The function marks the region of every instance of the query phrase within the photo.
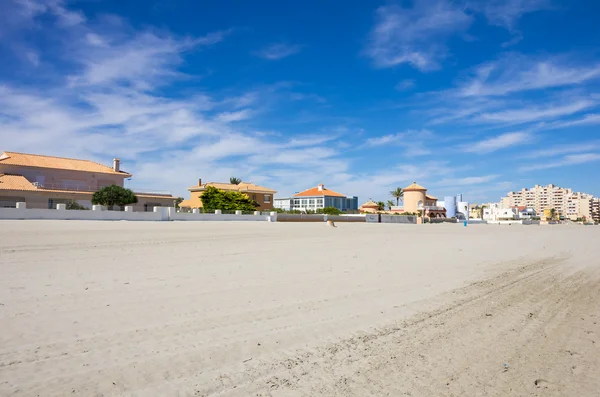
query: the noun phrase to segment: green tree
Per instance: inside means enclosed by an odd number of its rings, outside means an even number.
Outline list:
[[[242,181],[240,178],[232,177],[230,179],[230,183],[235,185],[239,185]]]
[[[377,201],[377,210],[380,211],[384,211],[385,209],[385,203],[383,201],[379,201],[378,203]]]
[[[402,199],[404,192],[402,188],[399,187],[394,190],[390,191],[390,195],[394,197],[396,200],[396,205],[397,207],[399,205],[399,201]]]
[[[116,185],[110,185],[99,190],[92,195],[92,204],[106,206],[112,210],[115,205],[121,207],[131,204],[137,203],[138,199],[132,190]]]
[[[318,213],[320,213],[330,215],[339,215],[342,213],[338,208],[329,206],[331,207],[326,207],[322,209],[319,209]]]
[[[233,211],[231,210],[254,211],[259,205],[258,203],[252,200],[245,194],[238,192],[221,190],[211,186],[209,186],[202,194],[201,198],[204,209],[209,212],[216,210]]]
[[[174,202],[175,206],[175,208],[177,208],[178,210],[180,203],[185,199],[182,197],[177,197]]]
[[[555,208],[553,208],[550,210],[551,218],[552,220],[556,220],[556,216],[557,212]]]
[[[392,200],[388,200],[387,203],[388,209],[391,210],[394,205],[394,202]]]
[[[88,210],[88,208],[84,206],[73,200],[70,201],[70,202],[66,204],[66,209],[69,210]]]

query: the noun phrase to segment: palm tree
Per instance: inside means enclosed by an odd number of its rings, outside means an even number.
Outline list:
[[[552,220],[555,220],[556,216],[556,209],[554,208],[552,208],[550,212]]]
[[[394,205],[394,202],[392,200],[388,200],[387,202],[387,206],[390,211]]]
[[[403,189],[399,187],[394,190],[390,191],[390,195],[394,197],[396,200],[396,206],[400,205],[399,204],[399,202],[402,198],[404,193]]]
[[[377,210],[380,211],[384,211],[385,209],[385,203],[381,201],[377,202]]]
[[[230,183],[234,185],[238,185],[242,182],[240,178],[235,177],[231,177],[230,179]]]

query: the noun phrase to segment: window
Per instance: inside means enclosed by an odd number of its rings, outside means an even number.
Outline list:
[[[269,195],[265,194],[264,197],[264,203],[271,203],[271,195]]]
[[[252,200],[256,201],[256,194],[252,194]]]
[[[314,199],[310,199],[309,202],[309,204],[314,205],[315,204],[315,200]]]

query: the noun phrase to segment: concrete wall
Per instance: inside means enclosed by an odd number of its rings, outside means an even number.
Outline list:
[[[413,224],[417,224],[417,216],[394,215],[376,214],[366,214],[366,222],[371,223],[392,223]]]
[[[126,211],[107,211],[100,206],[94,206],[92,210],[66,210],[64,204],[59,204],[57,209],[37,209],[25,208],[24,203],[19,203],[17,208],[0,208],[0,219],[37,219],[60,220],[117,220],[140,221],[265,221],[276,222],[278,214],[274,213],[267,215],[260,215],[260,213],[253,215],[231,214],[210,214],[188,213],[177,213],[174,207],[155,207],[152,212],[135,212],[132,207],[126,207]]]
[[[331,220],[335,222],[360,222],[364,223],[366,220],[364,215],[336,215],[314,214],[278,214],[277,222],[324,222],[328,220]]]

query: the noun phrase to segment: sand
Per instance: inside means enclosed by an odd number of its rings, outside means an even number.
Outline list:
[[[528,396],[597,396],[600,388],[600,227],[568,226],[542,226],[337,224],[337,229],[324,224],[37,221],[1,221],[0,226],[0,396]]]

